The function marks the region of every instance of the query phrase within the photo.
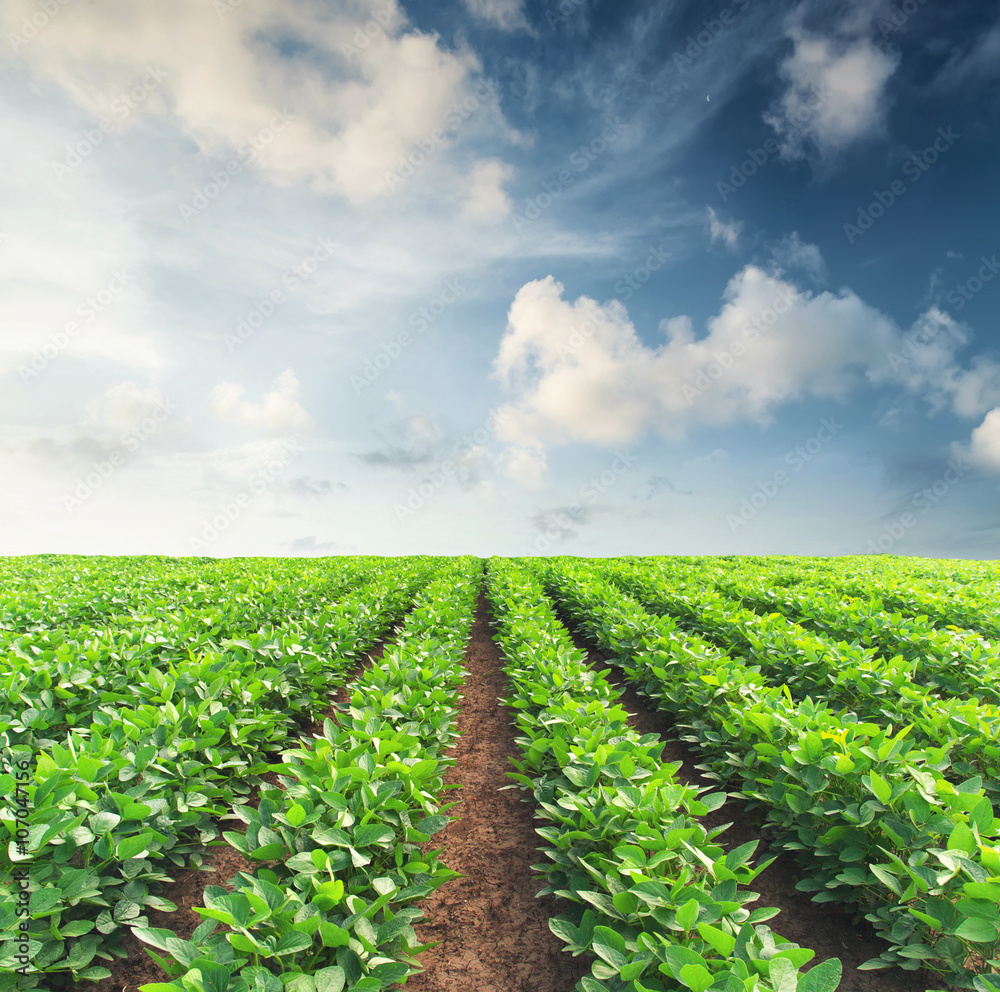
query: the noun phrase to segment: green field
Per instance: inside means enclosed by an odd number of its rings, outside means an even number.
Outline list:
[[[518,746],[503,772],[514,793],[534,811],[537,849],[532,891],[556,908],[547,929],[583,977],[542,978],[531,988],[588,992],[827,992],[874,988],[1000,990],[1000,824],[994,809],[1000,785],[1000,564],[878,557],[492,558],[169,559],[42,556],[0,559],[1,705],[0,990],[124,987],[126,968],[144,967],[148,992],[334,992],[411,986],[430,947],[417,933],[459,874],[449,863],[454,758],[476,608],[489,623],[506,694],[497,715]],[[824,947],[780,936],[806,893],[816,911],[877,940],[877,954],[850,968]],[[756,894],[779,853],[794,875],[787,909],[763,904]],[[174,928],[180,874],[199,878],[196,928]],[[620,698],[637,692],[663,732],[640,732]],[[734,845],[722,814],[754,838]],[[665,745],[682,749],[685,759],[665,760]]]

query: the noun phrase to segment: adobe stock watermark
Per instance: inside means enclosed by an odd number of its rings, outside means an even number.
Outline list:
[[[193,552],[197,554],[208,549],[211,544],[228,531],[231,527],[253,503],[255,498],[267,490],[304,451],[298,439],[291,439],[283,442],[283,450],[265,466],[253,472],[248,478],[246,488],[233,498],[219,505],[219,512],[212,517],[204,519],[199,535],[191,538],[190,545]]]
[[[586,5],[587,0],[560,0],[555,5],[547,7],[546,12],[546,21],[550,29],[557,25],[565,22],[574,16],[582,7]]]
[[[876,24],[884,41],[891,34],[903,28],[913,14],[926,4],[929,0],[904,0],[898,4],[891,4],[887,15],[879,17]]]
[[[588,143],[583,144],[568,156],[569,168],[563,168],[553,179],[542,182],[543,191],[534,197],[525,200],[524,212],[511,211],[510,218],[515,230],[519,234],[528,226],[535,221],[575,182],[579,175],[587,171],[593,162],[610,149],[626,130],[626,125],[616,118],[604,117],[607,125],[602,132]]]
[[[39,0],[37,11],[29,17],[24,17],[21,22],[19,32],[12,32],[8,34],[8,40],[14,53],[35,39],[38,35],[63,9],[71,4],[75,0]]]
[[[997,255],[993,254],[988,259],[985,255],[980,258],[981,264],[976,273],[963,282],[956,285],[946,297],[947,302],[957,311],[961,311],[986,285],[992,281],[1000,269],[1000,263],[997,259]]]
[[[133,276],[123,266],[115,271],[105,287],[93,296],[89,296],[77,306],[78,321],[69,321],[63,329],[52,334],[47,342],[39,349],[35,350],[28,364],[19,368],[19,375],[23,384],[41,374],[56,357],[102,313],[109,307],[132,282]]]
[[[182,219],[188,224],[216,201],[223,190],[230,186],[233,178],[241,174],[244,170],[275,138],[294,118],[294,114],[284,108],[272,116],[269,122],[252,135],[248,136],[237,148],[237,154],[221,168],[210,173],[210,181],[202,186],[193,188],[191,201],[181,203],[178,208]]]
[[[387,4],[378,11],[363,25],[355,33],[352,39],[353,43],[341,43],[341,51],[349,60],[357,56],[369,46],[377,36],[386,34],[386,30],[392,19],[399,12],[400,7],[396,0],[390,0]]]
[[[426,478],[419,485],[410,488],[406,495],[405,503],[397,503],[394,508],[398,522],[402,523],[416,514],[438,495],[447,485],[451,479],[457,478],[461,469],[461,459],[472,454],[494,436],[507,416],[502,409],[491,411],[484,424],[473,432],[464,436],[453,445],[450,456],[428,472]]]
[[[725,348],[713,354],[713,360],[699,370],[692,380],[685,382],[682,388],[683,395],[690,405],[714,387],[742,357],[751,350],[749,346],[757,344],[762,338],[764,331],[775,323],[779,315],[788,311],[792,305],[795,289],[785,286],[775,297],[770,306],[763,309],[743,324],[739,330],[746,341],[734,340]]]
[[[460,102],[453,105],[443,117],[443,126],[437,128],[424,138],[417,142],[407,155],[401,159],[396,169],[385,173],[386,184],[391,191],[401,186],[446,145],[450,137],[464,126],[483,106],[495,101],[500,89],[492,80],[483,78],[479,80],[474,90]]]
[[[628,275],[617,281],[614,285],[614,289],[617,296],[622,302],[628,302],[634,294],[650,281],[653,273],[659,271],[672,256],[671,252],[665,252],[663,242],[656,248],[649,248],[646,259]]]
[[[844,425],[837,423],[832,417],[822,419],[816,433],[803,443],[796,446],[785,454],[784,461],[792,469],[792,474],[783,469],[776,470],[771,478],[762,482],[758,481],[756,490],[748,497],[744,496],[741,500],[738,514],[728,513],[726,519],[732,533],[736,534],[741,528],[757,517],[758,513],[790,483],[796,474],[802,471],[836,435],[843,430]]]
[[[416,338],[408,331],[400,331],[395,338],[387,342],[383,342],[380,349],[373,358],[366,360],[360,372],[351,375],[350,382],[357,396],[374,384],[389,367],[415,342]],[[443,314],[448,307],[456,302],[466,294],[467,290],[455,277],[445,281],[441,290],[430,302],[420,307],[410,315],[409,321],[419,334],[423,332]]]
[[[630,470],[637,460],[628,449],[614,451],[614,458],[609,467],[596,476],[592,477],[580,487],[578,500],[569,507],[546,514],[535,526],[536,536],[533,542],[521,550],[520,556],[543,554],[550,549],[566,535],[572,533],[575,525],[585,520],[587,508],[597,503]]]
[[[910,188],[904,180],[897,178],[892,181],[886,190],[873,190],[873,201],[866,206],[859,207],[855,224],[848,222],[843,224],[843,230],[848,241],[851,245],[874,225]],[[920,152],[916,152],[905,161],[902,170],[903,174],[910,178],[911,184],[915,183],[938,162],[941,156],[950,149],[961,136],[955,133],[950,125],[947,129],[939,127],[934,141]]]
[[[876,554],[888,552],[923,520],[925,515],[947,497],[950,492],[964,480],[972,468],[971,464],[960,454],[946,462],[946,470],[930,485],[911,494],[909,503],[913,510],[908,509],[883,526],[877,537],[869,539],[864,553]]]
[[[102,117],[95,128],[85,129],[81,132],[81,139],[72,144],[66,143],[66,155],[62,161],[50,162],[57,180],[62,181],[89,158],[96,148],[102,145],[107,136],[117,133],[117,124],[125,120],[161,85],[167,73],[158,65],[147,70],[141,81],[112,100],[111,105],[112,117]]]
[[[673,53],[673,62],[679,72],[684,72],[713,44],[720,34],[734,22],[739,14],[745,12],[751,0],[736,0],[733,6],[724,8],[714,17],[703,21],[703,30],[686,37],[684,51]]]
[[[731,166],[728,183],[723,180],[716,181],[716,188],[723,202],[739,190],[768,163],[780,157],[788,134],[803,130],[830,98],[830,90],[826,88],[813,87],[813,101],[805,105],[801,105],[787,114],[786,119],[789,125],[781,140],[776,137],[770,137],[764,140],[761,146],[746,149],[747,158],[740,163],[735,163]]]
[[[246,343],[253,335],[275,311],[287,301],[288,295],[282,289],[275,287],[261,300],[255,300],[252,309],[238,321],[234,333],[225,333],[223,340],[230,354],[238,347]],[[291,266],[282,276],[281,283],[289,293],[293,293],[316,273],[321,263],[333,257],[333,250],[340,246],[328,238],[320,237],[313,251]]]
[[[162,425],[178,410],[171,401],[167,400],[152,411],[138,423],[123,433],[119,439],[120,446],[110,451],[106,458],[92,464],[92,471],[79,479],[71,492],[64,494],[63,501],[64,509],[70,514],[80,507],[112,477],[120,467],[126,464],[129,455],[137,451],[147,441],[157,433]]]

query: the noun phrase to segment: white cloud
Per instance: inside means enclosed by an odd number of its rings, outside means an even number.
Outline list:
[[[412,30],[400,5],[379,0],[354,0],[331,6],[308,0],[275,0],[227,5],[223,14],[202,0],[177,0],[170,4],[135,4],[127,0],[106,0],[100,4],[72,4],[61,8],[37,36],[17,51],[40,74],[53,80],[94,117],[115,116],[115,102],[151,71],[159,78],[155,90],[131,116],[168,112],[209,157],[248,156],[248,141],[258,135],[255,163],[277,183],[309,182],[320,190],[340,192],[355,201],[388,193],[385,172],[395,169],[415,145],[446,124],[446,116],[469,92],[471,74],[481,67],[469,50],[448,51],[439,45],[437,36]],[[0,29],[5,37],[38,10],[34,0],[10,0],[0,8]],[[295,118],[278,130],[275,115],[287,109]],[[279,132],[268,139],[260,134],[269,124]]]
[[[993,473],[1000,473],[1000,406],[988,411],[981,425],[972,431],[971,443],[968,453],[969,458],[975,466],[985,471]]]
[[[934,413],[948,408],[961,417],[976,417],[1000,403],[1000,365],[984,356],[974,358],[969,368],[962,368],[955,354],[969,343],[971,335],[967,327],[936,306],[932,306],[916,320],[911,328],[894,346],[889,356],[890,369],[876,378],[899,382],[911,393],[925,397]]]
[[[708,323],[706,336],[696,340],[689,318],[679,317],[660,323],[668,342],[649,348],[639,339],[624,307],[617,300],[605,305],[583,296],[571,303],[562,299],[563,287],[551,277],[526,284],[514,300],[495,363],[495,375],[518,396],[505,410],[499,433],[502,439],[519,446],[577,442],[611,445],[633,440],[649,430],[677,438],[696,425],[751,421],[766,425],[779,405],[807,396],[841,398],[866,374],[887,374],[889,350],[900,338],[891,321],[848,290],[815,295],[751,264],[733,277],[726,289],[724,307]]]
[[[312,426],[311,418],[298,401],[299,383],[293,371],[287,368],[275,381],[273,389],[265,395],[261,404],[254,404],[243,399],[245,389],[243,385],[225,382],[215,386],[212,395],[212,409],[223,420],[246,427],[266,429],[270,433],[281,433],[305,430]]]
[[[719,218],[713,207],[709,206],[707,212],[709,227],[710,239],[713,244],[717,241],[721,241],[731,250],[735,251],[742,228],[742,223],[734,221],[726,223]]]
[[[191,424],[187,419],[178,417],[176,407],[155,386],[141,387],[130,380],[114,384],[101,394],[83,402],[84,419],[72,423],[0,425],[0,455],[12,458],[19,464],[22,471],[61,475],[76,472],[102,461],[110,452],[117,452],[116,457],[132,457],[141,447],[145,452],[162,450],[165,441],[183,434]]]
[[[849,290],[814,292],[799,287],[781,272],[748,265],[729,280],[720,312],[707,321],[705,334],[697,338],[689,318],[682,315],[660,322],[667,341],[653,348],[639,338],[620,300],[602,304],[583,295],[574,301],[563,300],[563,286],[551,276],[523,285],[511,307],[492,373],[515,397],[499,411],[498,437],[511,445],[501,462],[511,477],[535,486],[543,479],[546,447],[556,444],[579,443],[608,446],[632,442],[650,432],[677,440],[696,428],[746,422],[767,426],[782,405],[809,397],[842,400],[861,384],[896,386],[927,401],[932,412],[948,410],[961,417],[977,417],[1000,404],[1000,364],[980,355],[965,368],[956,355],[969,341],[969,331],[936,306],[929,309],[904,333],[893,321]],[[795,236],[784,241],[781,253],[815,271],[823,259]],[[990,451],[992,425],[981,429],[976,451]]]
[[[803,158],[814,148],[821,159],[833,158],[853,143],[882,130],[886,106],[885,87],[900,61],[898,55],[883,52],[866,37],[824,37],[807,32],[801,25],[802,8],[790,19],[787,33],[795,45],[793,52],[781,65],[780,71],[789,86],[765,117],[781,139],[783,155],[790,158]],[[858,9],[864,16],[841,22],[841,31],[854,32],[868,29],[872,12]]]
[[[465,195],[461,215],[468,220],[490,223],[496,223],[508,217],[513,207],[513,203],[503,186],[514,177],[515,171],[511,166],[497,159],[492,159],[478,162],[467,177]]]
[[[152,386],[143,388],[130,380],[114,384],[102,395],[89,401],[85,405],[87,423],[101,429],[108,429],[116,434],[134,428],[142,421],[162,411],[167,406],[166,401],[160,390]]]
[[[546,480],[548,472],[547,465],[547,460],[543,449],[537,445],[515,445],[507,450],[501,460],[501,466],[508,477],[528,488],[538,488]]]
[[[501,30],[510,31],[529,28],[524,12],[524,0],[465,0],[466,7],[473,16],[493,24]]]

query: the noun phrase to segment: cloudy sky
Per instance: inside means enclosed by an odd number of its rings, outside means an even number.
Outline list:
[[[0,16],[0,555],[45,552],[190,555],[443,554],[866,553],[995,558],[1000,541],[1000,194],[1000,8],[973,0],[952,3],[570,0],[4,0]]]

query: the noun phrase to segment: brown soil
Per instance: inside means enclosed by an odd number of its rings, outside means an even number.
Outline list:
[[[920,972],[905,972],[901,970],[858,971],[859,964],[879,955],[887,946],[866,922],[855,924],[838,905],[813,903],[807,894],[795,891],[795,886],[802,876],[792,854],[770,846],[761,836],[762,810],[746,811],[744,802],[731,797],[721,808],[701,819],[709,829],[728,823],[733,823],[717,840],[726,851],[753,840],[760,842],[752,860],[756,865],[776,855],[776,860],[752,883],[752,890],[761,894],[754,906],[779,908],[781,913],[765,924],[782,936],[816,952],[811,966],[830,958],[839,958],[843,966],[843,977],[837,992],[925,992],[927,985]],[[704,778],[694,767],[704,761],[703,757],[674,738],[671,716],[652,707],[654,703],[636,692],[617,667],[607,667],[609,656],[574,635],[576,645],[586,651],[608,680],[622,692],[620,702],[631,715],[630,724],[640,734],[654,733],[666,740],[662,756],[663,763],[682,763],[677,775],[679,780],[697,787],[711,786],[713,791],[722,791],[718,784]]]
[[[228,846],[211,848],[204,854],[203,871],[175,869],[172,876],[175,880],[164,888],[163,897],[175,903],[178,908],[174,913],[150,910],[146,913],[150,927],[168,929],[183,939],[188,939],[203,919],[193,911],[193,907],[203,905],[203,891],[207,885],[220,885],[231,890],[228,881],[240,871],[252,872],[260,863],[247,862],[238,852]],[[111,977],[97,982],[85,982],[70,984],[68,988],[85,992],[134,992],[142,984],[171,981],[145,950],[148,946],[128,931],[123,938],[122,945],[129,957],[111,963],[95,958],[92,964],[104,966],[112,972]],[[155,953],[164,956],[163,952],[153,948]]]
[[[548,928],[549,919],[565,911],[569,905],[552,897],[535,898],[545,881],[529,866],[545,859],[537,849],[543,843],[535,832],[532,807],[519,789],[497,790],[511,783],[504,773],[513,769],[508,758],[519,757],[513,712],[498,701],[508,690],[498,647],[492,640],[485,597],[481,594],[465,662],[470,674],[463,687],[457,726],[460,735],[452,751],[457,763],[446,771],[445,782],[462,786],[445,793],[449,801],[459,799],[451,814],[460,817],[423,847],[444,850],[442,860],[465,877],[448,882],[421,905],[427,918],[415,927],[420,943],[442,942],[419,957],[425,971],[406,981],[407,992],[567,992],[591,969],[587,958],[573,958]]]

